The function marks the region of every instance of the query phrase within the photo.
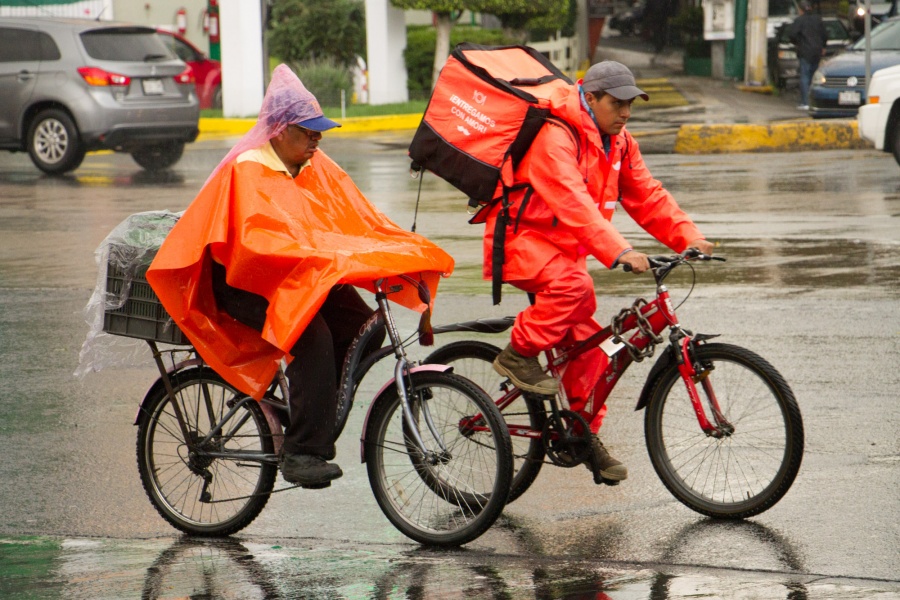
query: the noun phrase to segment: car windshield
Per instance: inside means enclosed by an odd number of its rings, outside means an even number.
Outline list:
[[[83,32],[81,36],[85,49],[89,56],[95,59],[108,61],[131,62],[136,62],[167,60],[176,59],[175,55],[152,30],[123,28],[119,29],[110,28],[106,29]]]
[[[849,37],[847,30],[840,21],[834,20],[822,20],[827,33],[828,40],[843,40]]]
[[[794,5],[794,0],[769,0],[768,5],[768,14],[770,17],[777,16],[786,16],[796,14],[796,11]]]
[[[900,20],[896,20],[883,23],[873,29],[870,36],[872,45],[871,48],[874,51],[896,51],[900,50]],[[866,48],[866,42],[865,37],[861,37],[851,48],[854,50],[863,52]]]

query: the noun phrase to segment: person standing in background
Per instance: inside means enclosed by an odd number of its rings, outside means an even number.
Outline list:
[[[809,93],[812,77],[818,67],[820,61],[825,52],[827,41],[827,34],[821,17],[812,10],[812,6],[809,0],[802,0],[800,7],[801,13],[790,26],[788,33],[790,41],[795,45],[799,64],[799,81],[800,99],[799,110],[809,110]]]

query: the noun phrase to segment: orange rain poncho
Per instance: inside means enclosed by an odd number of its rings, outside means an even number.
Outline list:
[[[300,118],[321,115],[321,109],[292,72],[282,65],[275,70],[256,127],[228,154],[167,237],[147,273],[147,279],[170,315],[201,355],[224,378],[243,392],[259,399],[272,380],[281,359],[290,350],[323,303],[330,289],[337,284],[352,284],[370,289],[374,280],[407,273],[425,282],[434,298],[440,276],[452,273],[453,257],[420,235],[405,231],[379,212],[364,196],[339,166],[319,150],[294,180],[255,161],[235,161],[236,150],[260,145]],[[261,295],[270,302],[262,334],[232,319],[215,305],[211,280],[211,259],[225,265],[228,285]],[[413,285],[397,279],[403,290],[390,293],[391,300],[422,313],[426,308]]]
[[[169,234],[148,271],[147,278],[168,312],[207,362],[228,381],[246,393],[259,398],[273,378],[279,362],[303,332],[332,287],[343,282],[369,288],[375,279],[401,274],[417,274],[435,295],[439,276],[453,271],[453,259],[437,246],[418,235],[401,229],[370,204],[344,171],[320,151],[294,181],[255,162],[245,161],[224,168],[206,185]],[[210,259],[226,266],[228,284],[264,296],[270,303],[262,335],[218,310],[212,292]],[[425,310],[413,285],[400,280],[403,290],[390,295],[391,300],[418,311]]]

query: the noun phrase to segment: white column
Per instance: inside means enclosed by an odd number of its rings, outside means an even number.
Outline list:
[[[264,96],[265,80],[263,49],[263,37],[262,6],[259,0],[220,0],[221,63],[222,67],[223,115],[227,117],[257,117]]]
[[[766,25],[768,14],[768,0],[748,0],[746,35],[745,84],[753,86],[760,86],[765,85],[768,79],[767,58],[767,36]]]
[[[368,77],[369,103],[374,105],[404,102],[408,101],[407,74],[403,54],[406,44],[406,32],[405,17],[403,11],[392,6],[388,0],[366,0],[367,61]]]

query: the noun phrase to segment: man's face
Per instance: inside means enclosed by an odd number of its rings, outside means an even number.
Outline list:
[[[630,117],[632,104],[635,99],[625,100],[620,100],[608,94],[600,92],[585,92],[585,99],[593,112],[601,133],[618,135]]]
[[[286,164],[301,165],[312,157],[317,150],[319,142],[322,138],[322,133],[307,129],[295,124],[290,124],[278,136],[278,154]]]

